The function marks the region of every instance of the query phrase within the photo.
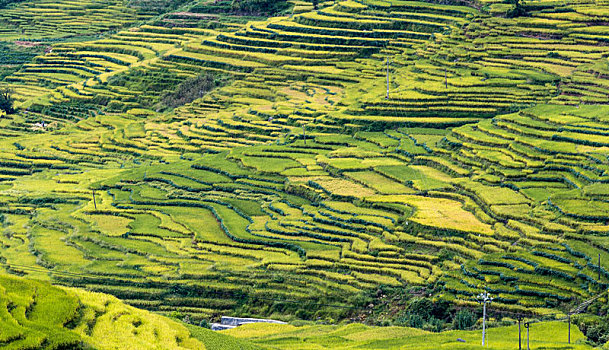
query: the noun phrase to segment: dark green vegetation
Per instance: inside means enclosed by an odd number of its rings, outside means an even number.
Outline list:
[[[0,110],[5,112],[8,113],[14,113],[15,109],[14,108],[14,104],[13,91],[9,88],[4,88],[0,90]]]
[[[11,4],[17,3],[23,0],[3,0],[1,1],[0,2],[0,9],[2,9],[7,7]]]
[[[575,323],[582,331],[586,336],[594,345],[601,346],[605,344],[609,341],[609,319],[606,314],[605,317],[584,315],[575,319]]]
[[[231,4],[231,8],[229,12],[242,15],[269,16],[276,15],[282,12],[287,10],[291,4],[284,0],[232,0],[230,4]]]
[[[0,42],[0,79],[4,79],[5,77],[14,73],[23,67],[23,65],[31,61],[36,56],[44,52],[42,44],[31,47],[26,46],[25,42],[20,45],[7,43],[5,42]]]
[[[167,107],[172,109],[190,103],[199,98],[203,97],[212,90],[224,84],[222,80],[216,78],[214,75],[208,73],[191,78],[190,78],[182,82],[177,86],[175,91],[166,91],[162,97],[162,104]]]
[[[433,331],[469,328],[479,317],[475,296],[485,289],[496,297],[493,307],[499,320],[521,314],[552,319],[608,288],[609,280],[608,221],[609,145],[607,119],[609,6],[584,2],[491,2],[462,6],[422,2],[365,0],[320,3],[316,12],[308,2],[273,3],[272,12],[288,10],[289,16],[265,18],[257,3],[185,2],[170,10],[164,1],[147,10],[118,1],[101,7],[87,2],[55,3],[37,11],[29,1],[0,12],[9,28],[0,34],[0,40],[30,39],[48,43],[51,49],[26,63],[15,63],[0,85],[13,90],[17,112],[0,120],[0,210],[3,214],[0,259],[7,271],[117,296],[129,304],[164,314],[176,312],[197,323],[227,314],[336,322],[343,319],[418,327]],[[602,342],[606,330],[581,320],[582,329],[594,342]],[[81,21],[105,18],[86,28],[75,22],[76,11]],[[605,309],[591,307],[597,317],[605,317]],[[387,93],[385,70],[391,78]]]

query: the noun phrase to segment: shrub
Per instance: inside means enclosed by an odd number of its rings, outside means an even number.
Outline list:
[[[432,316],[422,328],[427,331],[437,332],[441,332],[443,328],[444,322]]]
[[[18,3],[24,0],[0,0],[0,9],[2,9],[6,8],[10,5],[14,3]]]
[[[408,327],[419,328],[423,328],[424,323],[424,319],[420,315],[414,314],[408,314],[407,316],[407,320],[406,324]]]
[[[464,330],[468,329],[473,326],[476,322],[476,319],[474,315],[471,311],[464,309],[457,312],[453,321],[453,327],[456,329],[460,330]]]
[[[410,314],[417,315],[421,316],[424,319],[429,319],[431,315],[433,307],[433,304],[431,300],[426,298],[414,298],[409,304],[407,309]]]
[[[231,3],[231,7],[232,11],[240,14],[253,15],[272,15],[286,10],[289,6],[288,2],[281,0],[233,0]]]
[[[526,16],[527,14],[526,10],[519,0],[509,0],[506,2],[514,5],[514,7],[507,11],[505,16],[508,18],[513,18],[521,16]]]
[[[4,88],[0,89],[0,110],[4,111],[9,114],[14,112],[14,103],[13,92],[11,89],[7,88]]]
[[[170,108],[175,108],[184,105],[202,97],[210,91],[219,86],[225,83],[221,80],[216,78],[214,75],[208,73],[187,80],[178,85],[175,91],[167,93],[162,97],[162,104]]]
[[[609,341],[609,316],[604,316],[604,317],[588,315],[582,315],[574,318],[574,322],[590,341],[597,345],[601,346]]]

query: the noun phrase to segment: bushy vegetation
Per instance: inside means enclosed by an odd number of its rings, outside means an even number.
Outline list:
[[[238,14],[243,15],[252,15],[259,16],[264,15],[268,16],[275,15],[289,8],[290,4],[284,0],[231,0],[231,7],[232,11]]]
[[[206,74],[197,76],[193,78],[190,78],[179,84],[174,92],[166,92],[162,97],[162,104],[172,109],[181,106],[185,105],[205,96],[210,91],[220,86],[225,84],[225,82],[211,74],[207,73]]]
[[[606,316],[603,317],[599,316],[594,316],[584,315],[586,316],[576,318],[575,323],[580,329],[587,338],[589,340],[595,345],[599,346],[603,346],[609,342],[609,328],[608,324],[609,318]]]
[[[7,113],[13,113],[14,111],[14,102],[13,93],[14,93],[11,89],[7,88],[2,88],[4,89],[0,89],[0,110],[1,110]]]
[[[476,317],[471,311],[463,309],[465,310],[459,310],[456,314],[453,323],[454,329],[459,330],[467,330],[474,326],[476,322]]]
[[[8,7],[9,5],[23,1],[24,0],[4,0],[0,1],[0,9],[2,9]]]

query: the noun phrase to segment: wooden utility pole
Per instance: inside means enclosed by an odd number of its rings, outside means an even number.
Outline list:
[[[306,127],[307,126],[303,125],[303,141],[306,146]]]
[[[522,316],[519,316],[518,318],[518,322],[519,338],[519,350],[522,350],[522,345],[521,330],[521,326]]]
[[[96,203],[95,194],[95,190],[92,190],[92,193],[94,205],[95,210],[97,210]]]
[[[389,75],[389,58],[387,55],[386,72],[386,99],[389,99],[389,82],[390,84]]]
[[[529,335],[529,331],[530,323],[525,321],[524,326],[527,330],[527,350],[530,350],[530,344],[529,339],[530,341]]]
[[[447,69],[445,66],[445,86],[446,90],[448,88],[447,79]]]
[[[569,323],[569,337],[567,339],[567,344],[571,344],[571,314],[570,311],[567,315],[567,319]]]
[[[598,281],[600,285],[601,282],[601,255],[599,252],[598,257]]]

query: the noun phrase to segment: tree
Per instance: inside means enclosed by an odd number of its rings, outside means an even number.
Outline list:
[[[202,97],[210,91],[219,86],[223,85],[225,82],[221,77],[217,78],[214,74],[207,73],[193,78],[188,79],[179,84],[174,91],[170,91],[164,94],[161,100],[161,103],[168,108],[176,108],[191,102]]]
[[[527,12],[525,7],[523,5],[520,0],[506,0],[505,2],[514,6],[511,9],[506,12],[506,17],[509,18],[513,18],[523,16],[527,16]]]
[[[584,314],[580,315],[576,315],[573,319],[574,324],[578,326],[578,327],[582,332],[588,339],[590,341],[596,345],[601,346],[609,341],[609,315],[600,316],[596,315],[588,314]]]
[[[473,326],[476,322],[476,319],[474,315],[471,311],[464,309],[457,312],[453,321],[453,325],[455,329],[460,330],[466,330]]]
[[[287,1],[281,0],[232,0],[231,5],[232,11],[237,13],[245,15],[255,15],[259,16],[263,15],[267,16],[271,16],[286,10],[291,6]]]
[[[3,9],[9,7],[9,5],[13,4],[14,3],[18,3],[24,0],[0,0],[0,9]]]
[[[4,111],[9,114],[14,113],[14,100],[13,95],[12,97],[13,92],[11,89],[7,88],[4,88],[0,89],[0,110]]]

